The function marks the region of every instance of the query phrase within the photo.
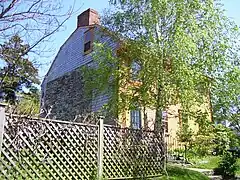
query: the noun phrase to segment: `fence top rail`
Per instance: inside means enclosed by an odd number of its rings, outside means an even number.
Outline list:
[[[116,126],[112,125],[104,124],[104,127],[108,128],[112,128],[125,130],[126,128],[126,130],[135,131],[142,132],[155,133],[155,131],[153,130],[137,129],[136,129],[129,127],[124,127]]]
[[[31,121],[36,121],[49,122],[65,124],[77,125],[86,126],[86,125],[89,126],[98,127],[98,125],[87,123],[82,123],[70,121],[59,120],[51,119],[42,118],[36,117],[31,117],[30,115],[30,117],[27,115],[21,115],[6,113],[6,116],[9,117],[21,118],[25,118]]]
[[[75,122],[71,121],[57,120],[53,119],[49,119],[37,117],[26,115],[21,115],[6,113],[6,117],[23,118],[25,118],[29,120],[29,121],[44,122],[50,122],[63,124],[76,125],[83,126],[87,126],[98,127],[98,122],[97,124],[85,123]],[[104,127],[109,128],[125,130],[140,132],[152,133],[156,133],[154,132],[156,131],[152,130],[138,129],[134,129],[130,127],[122,127],[114,125],[104,124]]]

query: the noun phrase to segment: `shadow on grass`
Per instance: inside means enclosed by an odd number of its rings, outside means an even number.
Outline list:
[[[190,170],[175,166],[168,166],[167,169],[168,175],[170,180],[208,180],[210,179],[206,176],[198,172]],[[163,180],[167,179],[167,176],[162,176],[164,177],[154,178],[151,180]]]

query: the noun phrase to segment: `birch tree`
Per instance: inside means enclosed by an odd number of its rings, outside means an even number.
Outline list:
[[[86,81],[86,88],[93,90],[95,94],[110,90],[111,97],[110,102],[107,107],[112,110],[119,113],[122,110],[130,109],[137,105],[141,107],[156,109],[156,129],[160,127],[162,119],[162,111],[172,104],[181,104],[181,109],[187,114],[198,119],[200,124],[206,120],[206,112],[198,112],[191,107],[197,107],[206,102],[206,98],[209,94],[218,84],[221,77],[233,67],[240,68],[236,64],[239,60],[238,49],[238,27],[225,16],[221,5],[218,1],[206,0],[202,1],[198,0],[191,1],[185,0],[125,0],[123,1],[110,1],[114,6],[114,10],[107,13],[103,19],[103,23],[107,30],[103,32],[117,41],[115,42],[120,44],[118,50],[114,53],[108,45],[100,43],[95,43],[95,59],[99,67],[89,68],[85,73],[87,79],[91,77],[91,81]],[[139,65],[136,81],[131,80],[134,72],[131,67],[134,61]],[[119,92],[119,88],[125,89]]]

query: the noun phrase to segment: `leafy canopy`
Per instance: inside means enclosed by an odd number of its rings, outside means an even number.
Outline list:
[[[40,82],[38,78],[38,70],[30,60],[29,60],[27,55],[22,56],[22,55],[25,51],[29,47],[28,44],[24,44],[20,37],[16,35],[11,38],[9,42],[6,42],[0,46],[0,59],[4,66],[0,68],[0,99],[14,104],[17,99],[17,95],[18,93],[22,93],[24,92],[24,88],[26,89],[31,88],[33,84],[39,84]]]
[[[32,115],[39,115],[40,111],[40,94],[39,89],[35,87],[31,87],[28,93],[21,94],[18,103],[16,105],[13,109],[15,112],[13,112],[17,114]]]
[[[156,115],[157,119],[161,122],[161,112],[172,104],[181,104],[181,108],[191,116],[196,116],[196,109],[209,100],[209,95],[215,92],[213,87],[218,86],[221,81],[226,81],[222,77],[234,67],[238,69],[237,62],[239,62],[238,47],[238,27],[226,17],[225,17],[220,3],[212,0],[207,0],[203,1],[197,0],[192,1],[184,0],[125,0],[123,1],[111,1],[114,6],[114,10],[107,13],[103,19],[103,25],[108,29],[106,34],[115,40],[120,44],[116,53],[112,53],[112,49],[108,44],[96,43],[95,48],[95,61],[97,65],[88,67],[86,86],[89,89],[94,90],[94,94],[106,93],[106,89],[111,90],[111,99],[109,109],[117,112],[137,106],[153,108],[157,110]],[[140,67],[137,74],[137,81],[133,81],[131,78],[134,72],[131,67],[133,62],[137,62]],[[200,111],[205,116],[210,111],[209,107]]]

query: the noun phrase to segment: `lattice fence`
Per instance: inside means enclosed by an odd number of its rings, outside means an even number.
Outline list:
[[[120,178],[142,178],[153,175],[157,175],[161,174],[163,169],[164,147],[162,141],[162,137],[158,134],[152,131],[148,131],[136,130],[128,128],[119,128],[105,125],[104,130],[104,154],[103,163],[104,167],[103,171],[104,177],[111,178],[117,177]]]
[[[154,175],[158,175],[162,173],[163,166],[164,148],[161,136],[151,131],[136,130],[125,128],[120,128],[106,125],[102,127],[97,125],[76,123],[70,122],[52,120],[34,119],[16,116],[7,116],[6,119],[2,147],[0,162],[0,179],[88,179],[93,180],[97,178],[97,172],[99,172],[99,163],[103,164],[103,177],[107,179],[130,178],[140,178]],[[101,145],[99,147],[99,141],[103,141],[103,162],[99,161]],[[103,139],[99,138],[99,129],[103,127]]]
[[[0,179],[93,179],[96,172],[97,166],[98,138],[98,126],[64,122],[60,121],[34,120],[27,118],[19,118],[7,116],[6,121],[2,147],[3,147],[1,155],[0,171],[1,171]]]

